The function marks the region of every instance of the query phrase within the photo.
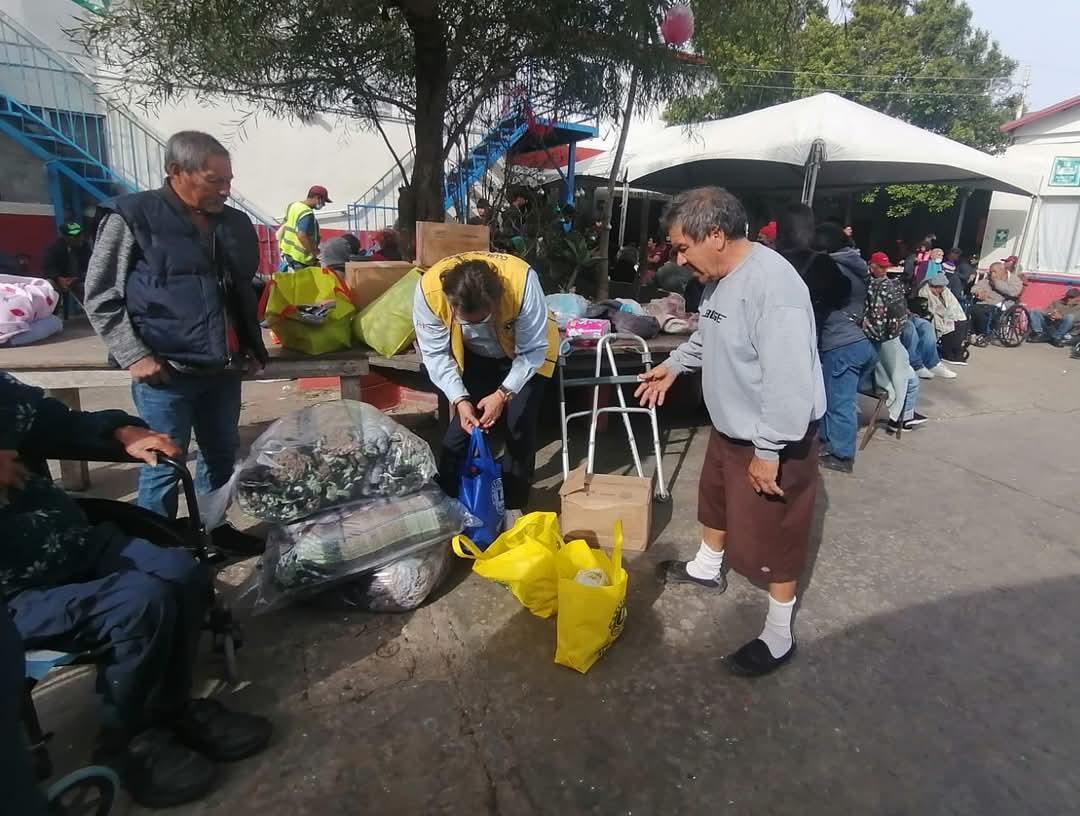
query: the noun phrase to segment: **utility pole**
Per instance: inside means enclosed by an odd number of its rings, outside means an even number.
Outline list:
[[[1028,107],[1028,93],[1031,82],[1031,65],[1026,63],[1023,67],[1020,101],[1019,101],[1015,118],[1020,120],[1025,114]]]

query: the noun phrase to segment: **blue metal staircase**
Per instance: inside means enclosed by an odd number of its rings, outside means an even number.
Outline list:
[[[95,81],[4,12],[0,10],[0,131],[45,164],[56,221],[61,223],[67,212],[80,213],[84,199],[94,203],[117,194],[157,188],[164,177],[165,142],[125,107],[103,93]],[[270,265],[277,265],[270,239],[275,223],[234,190],[229,203],[245,212],[257,226],[264,226],[262,241]]]
[[[468,216],[470,190],[514,150],[527,145],[537,148],[568,144],[572,147],[577,141],[597,137],[598,129],[595,115],[559,113],[558,104],[549,92],[535,89],[543,85],[528,73],[525,80],[508,86],[506,91],[477,116],[477,121],[495,121],[465,155],[447,167],[444,189],[444,210],[454,210],[463,222]],[[396,164],[360,198],[348,206],[349,228],[356,231],[392,226],[397,216],[396,190],[407,182]],[[573,157],[567,178],[569,188],[573,189]],[[411,168],[412,155],[411,151],[402,163]]]

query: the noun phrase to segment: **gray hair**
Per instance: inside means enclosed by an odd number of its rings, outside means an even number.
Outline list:
[[[731,193],[721,187],[701,187],[686,191],[676,196],[666,207],[661,218],[662,229],[668,233],[676,225],[693,241],[701,242],[713,230],[718,229],[729,238],[745,238],[747,233],[747,214],[741,202]]]
[[[168,139],[165,149],[165,171],[167,175],[170,167],[175,164],[184,172],[196,172],[204,169],[211,156],[222,156],[229,157],[229,151],[214,137],[206,133],[198,131],[181,131],[174,134]]]

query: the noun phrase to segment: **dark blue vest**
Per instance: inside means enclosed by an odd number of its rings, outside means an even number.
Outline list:
[[[126,310],[139,337],[160,357],[190,366],[211,368],[226,367],[231,361],[227,338],[227,326],[231,322],[242,344],[259,330],[254,315],[240,314],[236,304],[248,302],[247,297],[236,297],[237,287],[251,288],[251,281],[259,266],[258,238],[250,221],[244,213],[226,206],[222,214],[210,217],[214,241],[205,241],[193,221],[162,191],[156,190],[117,197],[101,204],[103,209],[119,213],[134,235],[138,250],[125,286]]]

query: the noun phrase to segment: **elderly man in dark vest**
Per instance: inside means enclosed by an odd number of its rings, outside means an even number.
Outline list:
[[[102,203],[104,212],[85,282],[87,315],[108,348],[112,361],[133,375],[132,396],[139,414],[153,429],[169,435],[186,452],[193,430],[200,449],[196,488],[205,493],[228,482],[237,450],[242,375],[267,363],[252,281],[259,264],[258,238],[247,215],[227,205],[232,177],[229,152],[212,136],[194,131],[174,133],[165,147],[165,184],[156,190],[121,196]],[[140,475],[138,503],[143,507],[173,518],[177,509],[177,482],[172,472],[163,466],[146,466]]]

